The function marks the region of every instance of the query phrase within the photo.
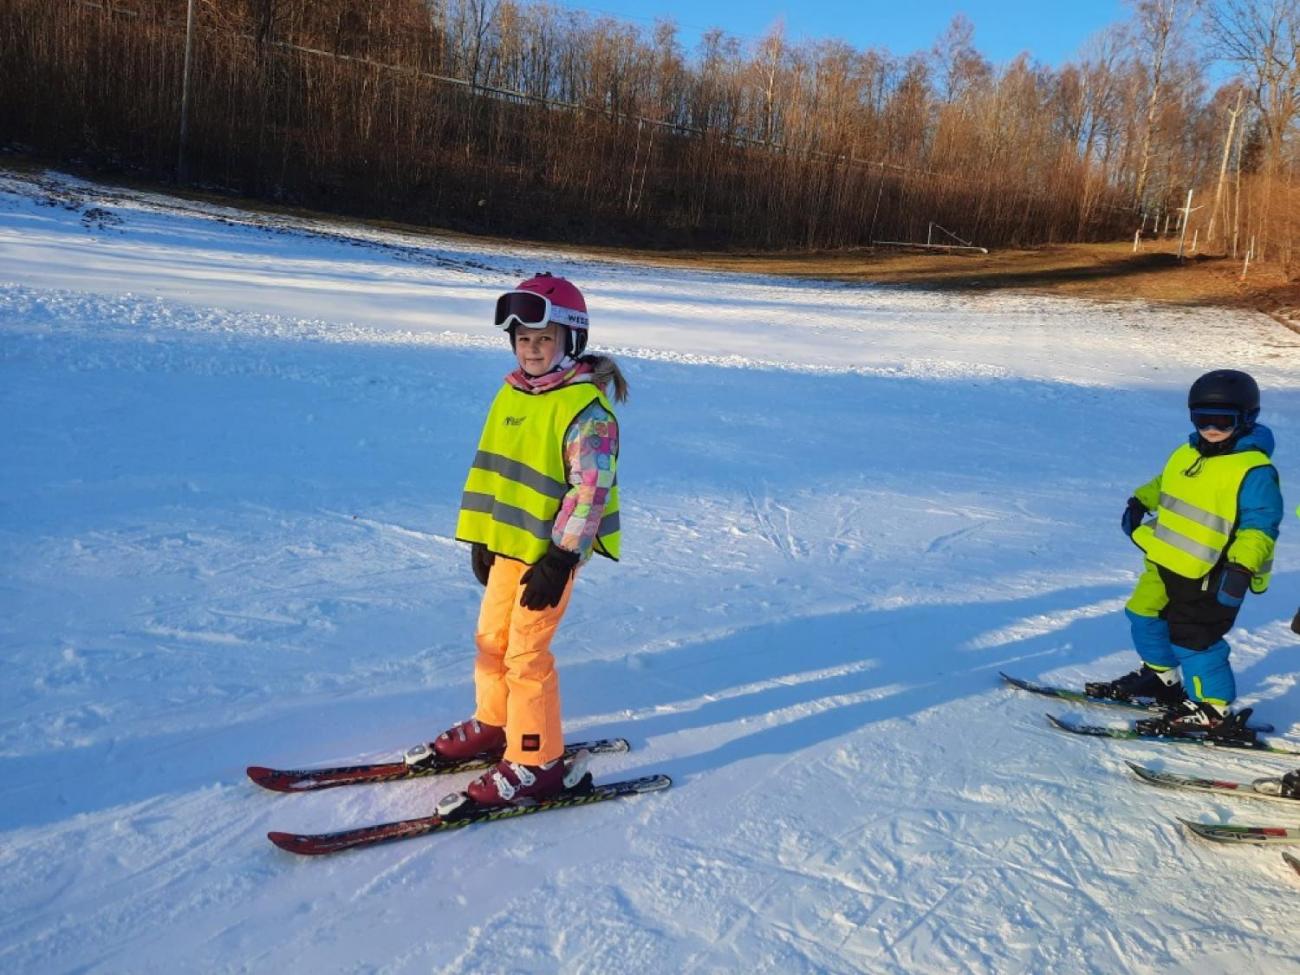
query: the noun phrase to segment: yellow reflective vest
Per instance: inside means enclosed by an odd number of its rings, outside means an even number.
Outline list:
[[[551,541],[555,518],[570,487],[564,456],[564,438],[575,417],[594,401],[613,415],[613,410],[603,392],[592,383],[578,383],[539,394],[528,394],[507,384],[499,391],[489,411],[464,490],[456,530],[458,540],[484,544],[491,552],[531,564],[541,560]],[[594,551],[617,560],[620,542],[618,492],[615,458],[615,476],[594,545]]]
[[[1217,564],[1233,540],[1238,514],[1238,495],[1246,474],[1255,468],[1272,465],[1269,457],[1261,451],[1254,450],[1204,457],[1192,446],[1184,444],[1172,453],[1159,479],[1159,500],[1155,521],[1141,525],[1133,533],[1133,540],[1153,562],[1187,578],[1198,579],[1205,577]],[[1250,587],[1258,594],[1267,588],[1272,566],[1271,556],[1257,569]]]

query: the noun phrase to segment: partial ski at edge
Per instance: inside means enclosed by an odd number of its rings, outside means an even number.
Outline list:
[[[1055,698],[1082,705],[1099,706],[1159,715],[1165,713],[1166,708],[1154,702],[1142,703],[1132,700],[1121,700],[1091,696],[1077,689],[1039,683],[999,672],[999,676],[1009,685],[1032,693]],[[1249,727],[1259,732],[1270,733],[1276,730],[1272,724],[1252,722]]]
[[[1179,821],[1194,835],[1210,841],[1229,844],[1266,845],[1300,844],[1300,829],[1283,827],[1225,824],[1210,824],[1180,818]]]
[[[1142,780],[1155,786],[1182,791],[1194,791],[1245,798],[1268,800],[1284,803],[1289,803],[1300,809],[1300,801],[1289,797],[1258,791],[1251,782],[1243,782],[1205,778],[1155,770],[1131,761],[1126,761],[1127,766]]]
[[[1256,751],[1292,755],[1300,754],[1300,747],[1289,744],[1284,747],[1259,738],[1253,743],[1211,739],[1203,737],[1172,735],[1153,735],[1139,732],[1132,727],[1122,728],[1078,724],[1048,713],[1046,717],[1056,728],[1077,735],[1166,744],[1192,745],[1227,750]]]
[[[247,767],[246,773],[255,784],[272,791],[287,793],[304,792],[349,785],[368,784],[488,769],[499,761],[498,756],[439,764],[431,767],[413,768],[400,761],[396,762],[288,770],[256,766]],[[625,738],[613,738],[590,741],[565,742],[565,757],[571,757],[583,749],[592,754],[611,754],[629,752],[632,746]]]
[[[301,855],[321,855],[419,836],[434,832],[455,830],[466,826],[623,798],[667,789],[672,783],[668,776],[660,774],[598,785],[594,785],[588,773],[577,787],[554,798],[531,805],[499,808],[482,807],[447,821],[437,815],[378,824],[360,828],[315,834],[297,834],[274,831],[268,833],[268,839],[282,850]]]
[[[1285,862],[1294,869],[1297,874],[1300,874],[1300,858],[1290,852],[1284,851],[1281,854],[1284,861]]]

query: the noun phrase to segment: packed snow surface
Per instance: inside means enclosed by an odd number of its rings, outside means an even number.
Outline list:
[[[1175,818],[1295,824],[1291,809],[1154,790],[1128,775],[1123,759],[1244,779],[1300,764],[1272,756],[1072,738],[1047,726],[1042,712],[1072,710],[1000,685],[997,671],[1067,683],[1121,674],[1136,664],[1121,611],[1141,561],[1118,527],[1125,500],[1186,434],[1185,386],[1209,367],[1245,367],[1260,379],[1285,487],[1300,479],[1300,336],[1255,313],[996,293],[970,296],[652,267],[567,252],[256,214],[43,175],[0,174],[0,904],[0,969],[9,972],[1187,972],[1300,972],[1300,880],[1272,849],[1215,847],[1189,839]],[[541,268],[571,277],[588,295],[595,345],[618,356],[633,386],[621,413],[625,560],[587,568],[557,644],[568,733],[630,738],[633,752],[596,761],[599,778],[668,772],[671,791],[317,859],[296,858],[268,844],[266,830],[317,831],[422,815],[467,776],[278,797],[246,781],[245,764],[292,766],[388,759],[471,712],[472,634],[480,589],[452,532],[463,479],[488,402],[513,359],[490,318],[494,295]],[[1287,516],[1272,592],[1249,600],[1232,639],[1242,699],[1300,748],[1300,641],[1286,626],[1299,598],[1297,521]]]

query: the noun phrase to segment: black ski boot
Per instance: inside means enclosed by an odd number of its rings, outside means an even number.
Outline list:
[[[1284,775],[1281,781],[1282,786],[1281,791],[1281,795],[1294,799],[1300,800],[1300,770],[1295,770]]]
[[[1084,690],[1089,696],[1126,701],[1142,698],[1153,700],[1160,704],[1172,707],[1181,704],[1185,697],[1181,682],[1166,683],[1161,674],[1144,663],[1140,669],[1112,681],[1085,683]]]
[[[1254,709],[1245,708],[1237,713],[1205,702],[1198,702],[1187,699],[1157,718],[1138,720],[1133,727],[1142,734],[1201,737],[1225,745],[1253,744],[1257,733],[1247,727],[1247,722]]]
[[[1279,778],[1261,778],[1253,780],[1254,791],[1267,795],[1284,797],[1290,799],[1300,800],[1300,768],[1285,774]]]

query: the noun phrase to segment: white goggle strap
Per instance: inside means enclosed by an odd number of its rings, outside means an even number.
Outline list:
[[[549,299],[543,298],[546,303],[547,316],[542,323],[532,323],[524,322],[511,313],[500,327],[507,330],[512,323],[528,328],[535,329],[543,328],[552,323],[579,330],[587,330],[589,326],[588,315],[584,312],[579,311],[552,304]]]

